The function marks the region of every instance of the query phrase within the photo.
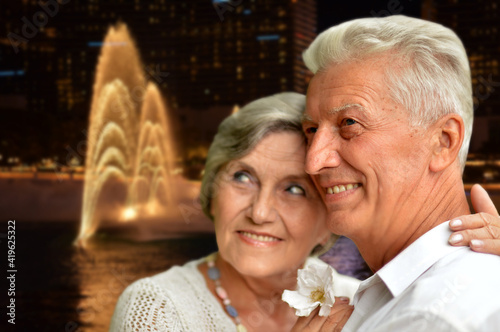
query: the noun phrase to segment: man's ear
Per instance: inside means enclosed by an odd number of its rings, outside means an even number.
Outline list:
[[[439,172],[449,167],[452,163],[456,162],[464,137],[464,126],[463,119],[457,114],[448,114],[437,121],[432,127],[434,127],[432,141],[432,159],[429,166],[431,171],[435,172]]]

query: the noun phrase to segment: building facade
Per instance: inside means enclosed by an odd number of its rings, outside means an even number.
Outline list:
[[[45,155],[65,153],[64,145],[75,145],[83,136],[92,97],[92,88],[100,45],[109,27],[119,21],[127,24],[139,49],[147,78],[158,85],[170,108],[175,112],[181,124],[195,130],[196,112],[216,111],[214,124],[229,113],[235,104],[242,105],[257,98],[283,91],[295,91],[304,93],[311,75],[302,63],[301,53],[316,36],[316,0],[154,0],[150,1],[52,0],[41,2],[33,0],[9,1],[0,13],[0,101],[1,118],[13,117],[9,123],[17,123],[16,116],[24,112],[34,125],[43,117],[45,132],[31,131],[32,137],[46,137],[46,143],[43,147],[32,142],[14,143],[8,131],[3,134],[4,143],[22,151],[42,149]],[[209,142],[216,128],[211,128],[195,139]],[[187,139],[184,143],[195,144]]]
[[[460,37],[467,51],[470,63],[473,86],[475,121],[470,151],[491,154],[498,150],[500,143],[500,101],[500,1],[480,0],[424,0],[422,4],[422,12],[423,18],[442,24],[454,30]]]

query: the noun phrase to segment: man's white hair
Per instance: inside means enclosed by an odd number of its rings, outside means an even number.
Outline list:
[[[331,28],[320,34],[303,54],[303,58],[307,67],[314,73],[324,70],[330,65],[365,59],[382,53],[393,66],[387,66],[385,73],[386,84],[394,101],[404,106],[410,113],[410,124],[422,126],[428,125],[447,114],[455,113],[461,116],[465,125],[464,141],[458,156],[462,169],[465,165],[473,125],[473,101],[470,70],[467,56],[461,41],[453,31],[439,24],[419,19],[399,15],[380,18],[366,18],[349,21]]]

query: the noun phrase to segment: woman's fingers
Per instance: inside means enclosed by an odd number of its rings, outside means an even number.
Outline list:
[[[486,213],[480,213],[472,215],[462,216],[449,222],[450,229],[454,231],[449,239],[449,244],[457,246],[470,245],[472,240],[494,240],[500,242],[500,218]],[[489,248],[490,244],[486,247]]]
[[[471,189],[471,202],[474,209],[476,213],[482,212],[491,214],[498,217],[499,215],[497,210],[491,199],[485,189],[480,186],[479,184],[475,184]]]
[[[349,318],[353,310],[353,306],[349,306],[349,299],[343,297],[337,298],[336,296],[336,301],[332,307],[328,317],[319,316],[319,308],[317,308],[307,317],[299,317],[299,318],[291,331],[304,331],[311,332],[315,331],[326,332],[341,331],[343,327]]]
[[[318,306],[309,316],[303,317],[299,317],[297,321],[291,331],[291,332],[306,331],[319,331],[319,329],[327,318],[328,317],[323,317],[318,315],[320,309]]]
[[[342,331],[342,330],[344,326],[347,322],[351,315],[354,309],[354,307],[352,306],[347,306],[349,307],[348,310],[346,310],[343,317],[337,326],[337,330],[335,330],[335,332],[340,331],[338,332]]]
[[[498,255],[500,255],[500,240],[496,239],[495,240],[489,239],[482,240],[474,239],[472,240],[471,241],[470,246],[473,251]]]
[[[354,309],[355,308],[347,303],[338,305],[334,313],[331,312],[327,319],[324,323],[322,329],[319,331],[332,332],[340,332],[351,315]],[[332,310],[334,309],[332,306]]]
[[[480,185],[476,184],[471,189],[471,199],[474,209],[479,213],[471,215],[461,216],[450,221],[449,227],[453,232],[449,239],[449,244],[457,246],[469,245],[473,251],[491,253],[500,255],[500,220],[497,210],[488,194]]]

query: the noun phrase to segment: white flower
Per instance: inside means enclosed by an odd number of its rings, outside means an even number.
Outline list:
[[[321,316],[328,316],[331,308],[335,302],[333,287],[334,269],[328,265],[311,264],[304,269],[298,269],[297,286],[297,290],[293,291],[285,290],[282,295],[282,300],[288,303],[292,308],[296,309],[296,316],[309,316],[312,311],[319,305],[321,308],[319,314]]]

